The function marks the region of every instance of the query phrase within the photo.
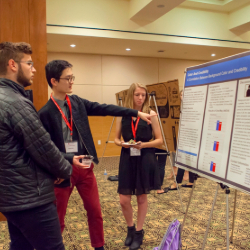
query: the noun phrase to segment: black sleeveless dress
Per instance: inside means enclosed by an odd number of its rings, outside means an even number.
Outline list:
[[[159,170],[157,164],[155,153],[155,148],[145,148],[141,149],[141,156],[130,156],[130,148],[126,148],[122,147],[120,159],[119,170],[119,174],[118,193],[125,195],[135,195],[148,194],[152,190],[157,190],[161,188]],[[136,141],[149,142],[152,138],[152,127],[144,121],[140,119],[138,125],[136,136]],[[133,135],[131,125],[131,117],[123,117],[121,123],[122,121],[122,135],[125,142],[127,142],[131,139],[133,139]]]

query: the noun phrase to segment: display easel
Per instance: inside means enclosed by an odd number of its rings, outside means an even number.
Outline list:
[[[181,227],[181,233],[183,229],[184,228],[185,222],[187,215],[188,211],[191,201],[191,200],[193,193],[194,189],[197,179],[198,175],[197,174],[193,174],[195,175],[194,178],[194,182],[191,190],[189,199],[188,203],[184,217]]]
[[[160,117],[156,101],[155,96],[155,91],[154,91],[149,94],[150,98],[149,99],[149,104],[151,100],[152,97],[154,102],[154,107],[155,107],[159,122],[162,135],[164,143],[164,145],[166,149],[167,152],[169,152],[166,141],[162,125],[160,118]],[[172,163],[171,157],[169,157],[170,163],[170,164],[174,178],[175,184],[176,182],[177,190],[179,195],[180,201],[182,207],[183,213],[185,212],[183,204],[180,190],[178,186],[178,184],[176,180],[176,175],[175,177],[174,169]]]
[[[100,162],[99,164],[101,165],[105,152],[106,148],[108,143],[114,143],[114,141],[109,141],[109,139],[112,129],[115,119],[115,116],[112,121],[110,129],[108,134],[107,141],[106,139],[105,145],[102,156],[101,157]],[[118,106],[122,106],[122,98],[118,98]]]
[[[204,238],[202,248],[200,249],[204,250],[205,248],[208,233],[212,217],[214,208],[216,201],[219,188],[220,187],[223,189],[225,189],[226,199],[226,217],[227,237],[227,250],[229,250],[230,241],[229,234],[229,196],[230,192],[229,187],[221,183],[220,182],[217,186],[213,202],[210,214],[206,231]],[[181,228],[181,233],[184,227],[185,223],[185,222],[193,193],[194,188],[197,180],[198,174],[195,173],[195,179],[193,184],[192,191],[191,191],[188,203],[186,210]],[[237,190],[235,190],[235,197],[233,215],[232,230],[231,239],[231,243],[233,243],[233,236],[235,221],[236,204]]]
[[[214,208],[216,201],[217,196],[219,187],[220,187],[223,189],[225,189],[226,199],[226,216],[227,234],[227,250],[229,250],[230,241],[229,232],[229,197],[230,191],[229,187],[221,183],[219,183],[216,190],[213,203],[208,222],[207,228],[204,239],[202,249],[203,250],[205,247],[206,242],[209,229],[213,213]],[[237,190],[235,190],[235,199],[234,204],[233,219],[232,230],[231,239],[231,243],[233,243],[233,235],[235,218],[236,204]]]
[[[156,102],[155,97],[155,93],[153,90],[153,92],[149,94],[149,104],[152,97],[153,97],[154,104],[156,109],[156,111],[158,118],[162,135],[165,147],[167,152],[168,152],[168,148],[166,143],[166,139],[165,138],[163,129],[160,118]],[[100,162],[101,165],[102,161],[102,160],[105,153],[106,148],[108,143],[114,143],[114,141],[109,141],[109,139],[112,129],[115,118],[114,116],[108,135],[107,140],[106,140],[104,149]],[[174,178],[175,184],[176,182],[178,192],[179,194],[180,201],[182,208],[184,214],[184,208],[181,195],[180,190],[176,181],[176,177],[174,173],[174,170],[172,164],[171,158],[169,156],[170,163],[172,170]],[[118,98],[118,105],[121,106],[122,106],[122,98]],[[161,154],[160,152],[159,154]]]
[[[229,242],[233,243],[233,236],[235,223],[235,219],[236,215],[235,216],[236,211],[236,207],[237,195],[237,190],[235,190],[234,206],[233,215],[232,230],[231,237],[231,241]]]

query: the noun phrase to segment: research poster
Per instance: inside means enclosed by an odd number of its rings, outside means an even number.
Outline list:
[[[207,177],[250,193],[250,52],[246,52],[220,60],[211,62],[193,67],[187,68],[184,89],[184,95],[181,112],[176,161],[176,166],[187,168],[191,171],[205,175]]]

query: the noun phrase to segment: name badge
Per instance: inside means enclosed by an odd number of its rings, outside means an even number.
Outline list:
[[[78,151],[78,143],[77,141],[74,141],[70,142],[65,142],[65,145],[66,153],[77,153]]]
[[[141,154],[141,150],[139,149],[135,149],[137,148],[130,147],[130,156],[140,156]]]

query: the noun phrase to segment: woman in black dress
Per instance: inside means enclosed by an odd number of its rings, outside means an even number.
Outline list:
[[[147,211],[147,194],[149,194],[151,190],[156,190],[160,188],[160,178],[155,155],[155,147],[162,144],[162,137],[158,120],[158,118],[155,112],[149,109],[149,99],[146,87],[144,85],[137,83],[133,83],[129,88],[124,107],[137,109],[138,110],[152,115],[151,120],[151,125],[136,117],[123,117],[117,118],[116,134],[115,139],[115,144],[122,147],[119,168],[119,176],[118,191],[123,214],[125,218],[128,228],[128,233],[125,242],[125,246],[130,246],[130,250],[138,249],[142,243],[144,233],[143,226]],[[136,195],[138,207],[137,224],[136,229],[133,220],[133,212],[131,204],[131,195]],[[132,146],[127,144],[132,138],[137,144]],[[122,135],[123,140],[120,139]]]

